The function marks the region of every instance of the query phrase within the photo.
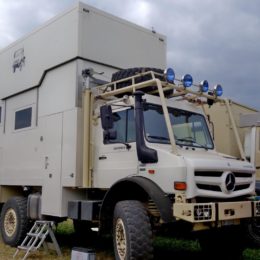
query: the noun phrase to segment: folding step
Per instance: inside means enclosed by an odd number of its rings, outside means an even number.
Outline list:
[[[48,248],[47,244],[45,240],[49,234],[51,239],[58,256],[62,256],[60,248],[53,232],[54,222],[50,221],[36,221],[31,229],[27,234],[21,245],[18,246],[16,251],[12,258],[16,257],[20,250],[22,250],[26,251],[25,256],[24,254],[23,260],[27,258],[27,257],[31,251],[37,251],[42,245],[46,249]]]

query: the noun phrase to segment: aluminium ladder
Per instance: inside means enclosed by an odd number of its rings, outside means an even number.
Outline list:
[[[21,245],[17,247],[17,249],[13,257],[14,258],[16,257],[19,251],[20,250],[24,250],[27,252],[26,253],[22,259],[25,260],[31,251],[36,251],[43,245],[44,249],[47,250],[48,248],[47,244],[45,241],[48,235],[50,236],[58,256],[62,256],[60,248],[56,239],[53,231],[54,223],[53,221],[35,221],[34,225],[26,236]]]

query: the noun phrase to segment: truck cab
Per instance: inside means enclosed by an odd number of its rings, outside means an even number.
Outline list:
[[[126,102],[116,103],[112,108],[113,126],[112,131],[116,132],[116,137],[108,140],[104,140],[103,133],[99,123],[94,131],[96,134],[95,148],[98,152],[94,169],[98,170],[93,175],[94,186],[108,188],[114,183],[121,178],[135,176],[146,178],[156,183],[167,193],[173,193],[178,192],[179,184],[185,192],[186,199],[192,199],[201,197],[212,198],[227,198],[253,194],[255,178],[254,167],[249,163],[245,161],[241,161],[226,155],[218,153],[215,149],[214,143],[208,127],[208,123],[203,111],[200,107],[185,100],[167,99],[166,104],[175,141],[176,154],[174,153],[171,144],[160,97],[147,94],[142,97],[143,113],[143,133],[136,133],[135,114],[135,105],[134,98],[130,97]],[[138,158],[138,145],[136,135],[139,135],[143,139],[145,146],[156,154],[156,158],[150,158],[151,164],[144,161],[150,159],[144,158],[142,163]],[[139,154],[141,158],[146,156]]]

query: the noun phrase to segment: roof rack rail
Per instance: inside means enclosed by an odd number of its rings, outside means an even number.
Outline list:
[[[105,84],[97,87],[97,93],[96,98],[104,99],[113,96],[121,95],[126,94],[133,93],[137,90],[148,89],[146,93],[154,95],[159,95],[159,84],[160,84],[164,93],[169,90],[173,90],[172,94],[166,96],[169,98],[181,96],[186,96],[183,98],[193,103],[196,98],[201,97],[212,100],[216,101],[222,101],[222,99],[213,94],[207,94],[201,91],[196,91],[185,88],[181,80],[175,79],[180,83],[177,85],[173,83],[166,82],[165,75],[152,71],[145,72],[139,73],[133,76],[122,79]],[[140,78],[144,78],[145,75],[147,79],[140,82]],[[154,87],[152,88],[146,88],[148,87]],[[198,85],[193,85],[198,87]],[[121,86],[124,85],[124,87]]]

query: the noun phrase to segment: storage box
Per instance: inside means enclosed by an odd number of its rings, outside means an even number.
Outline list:
[[[86,248],[84,248],[74,247],[73,249],[72,247],[71,260],[95,260],[95,254],[94,250]]]

